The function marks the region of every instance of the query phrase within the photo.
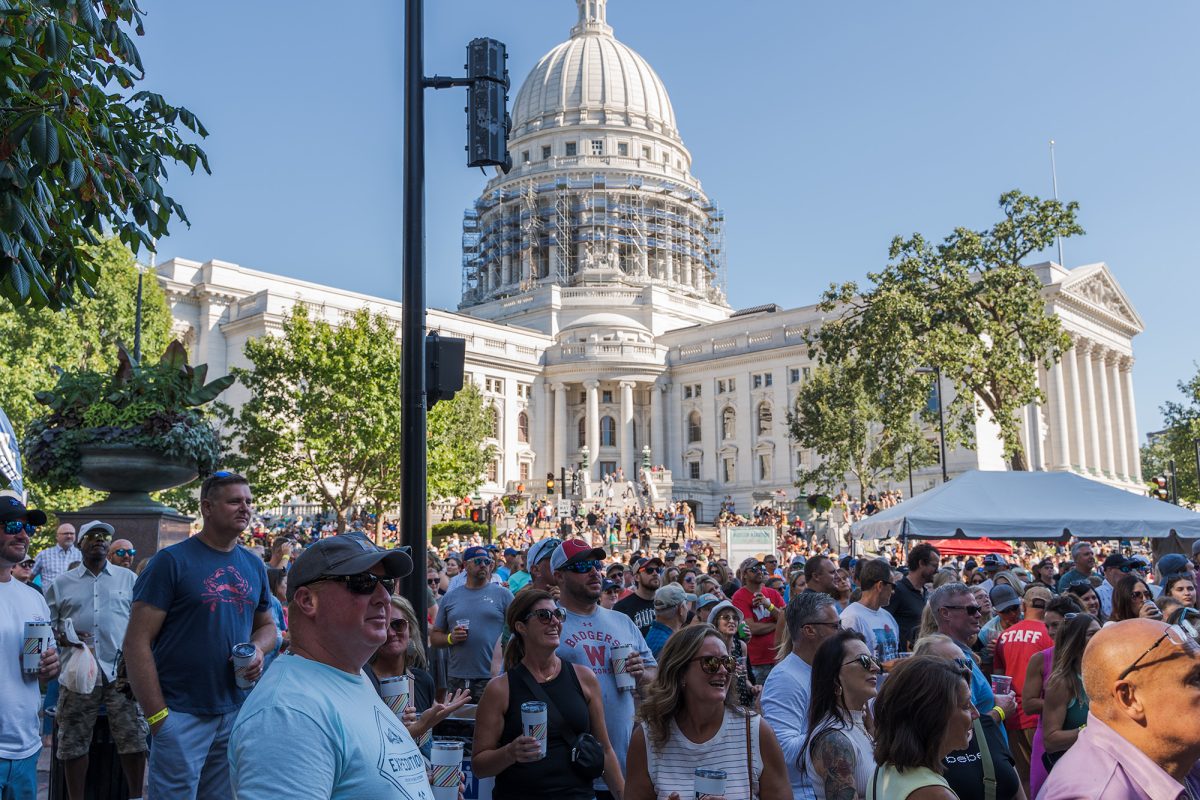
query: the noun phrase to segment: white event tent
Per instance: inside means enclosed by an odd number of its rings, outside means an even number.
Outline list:
[[[871,540],[894,537],[944,539],[958,535],[970,538],[1058,540],[1068,535],[1083,539],[1115,539],[1164,538],[1174,533],[1183,538],[1200,538],[1200,513],[1064,472],[969,471],[949,482],[851,525],[852,537]]]

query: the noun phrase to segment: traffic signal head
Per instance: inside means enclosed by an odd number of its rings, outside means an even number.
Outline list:
[[[506,64],[506,46],[501,42],[488,38],[475,38],[468,44],[467,77],[474,81],[468,88],[468,144],[468,167],[498,166],[506,173],[511,169],[512,163],[507,144],[511,123],[506,107],[509,79]]]
[[[555,481],[553,473],[547,473],[546,486],[547,494],[551,495],[555,493]]]
[[[1152,494],[1155,498],[1169,502],[1169,492],[1167,488],[1168,483],[1166,476],[1158,476],[1154,478],[1155,488]]]

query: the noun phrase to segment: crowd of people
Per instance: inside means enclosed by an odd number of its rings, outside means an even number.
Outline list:
[[[30,559],[29,541],[46,516],[0,495],[0,647],[13,653],[0,677],[0,797],[34,798],[43,694],[58,678],[54,743],[70,799],[84,798],[92,729],[103,707],[132,797],[169,798],[430,797],[440,774],[431,762],[439,728],[450,717],[474,719],[468,750],[474,779],[491,779],[497,800],[745,798],[934,799],[1200,798],[1200,654],[1196,584],[1199,555],[1166,554],[1153,564],[1129,547],[1076,541],[1062,559],[1047,547],[967,559],[945,556],[926,542],[865,557],[841,557],[800,537],[780,536],[781,547],[731,564],[715,549],[684,536],[671,537],[677,505],[663,521],[659,548],[642,548],[641,527],[659,522],[630,510],[638,536],[624,549],[608,546],[609,519],[580,514],[582,523],[524,530],[496,544],[454,538],[428,553],[421,609],[400,596],[398,582],[418,569],[405,549],[379,547],[361,531],[316,537],[281,535],[257,548],[243,539],[253,520],[251,488],[240,475],[219,471],[202,485],[200,532],[142,562],[108,521],[58,528],[55,545]],[[49,622],[56,641],[30,650],[25,623]],[[91,690],[79,691],[80,658],[95,664]],[[759,512],[755,521],[788,526],[788,520]]]

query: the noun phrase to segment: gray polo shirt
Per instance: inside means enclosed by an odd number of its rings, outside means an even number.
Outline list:
[[[464,679],[489,678],[493,649],[503,630],[506,610],[513,598],[511,592],[499,585],[490,583],[481,588],[473,589],[465,585],[452,589],[442,598],[434,624],[435,628],[449,632],[455,628],[458,620],[470,619],[468,641],[449,647],[449,677]]]

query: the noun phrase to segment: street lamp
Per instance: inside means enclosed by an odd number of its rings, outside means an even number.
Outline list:
[[[585,445],[580,448],[581,470],[588,470],[590,465],[589,458],[590,460],[590,449]]]
[[[648,471],[651,466],[651,449],[648,445],[644,445],[641,451],[642,459],[642,468]]]
[[[940,460],[943,483],[949,482],[946,459],[946,447],[944,413],[942,393],[940,368],[918,367],[914,371],[919,374],[933,374],[935,378],[935,386],[939,423],[939,434]]]

